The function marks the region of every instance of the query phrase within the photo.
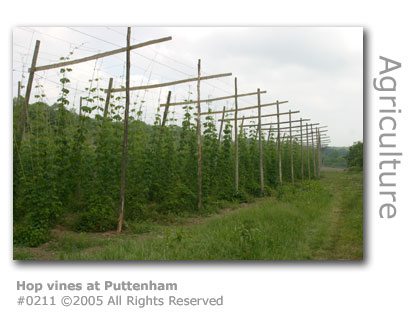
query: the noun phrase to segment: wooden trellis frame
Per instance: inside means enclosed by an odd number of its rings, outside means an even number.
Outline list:
[[[263,126],[268,125],[277,125],[278,123],[276,122],[274,123],[264,123],[260,124]],[[257,124],[251,124],[247,125],[244,125],[244,127],[248,127],[257,126]],[[286,124],[290,122],[288,121],[282,121],[284,122],[280,122],[280,124]],[[295,120],[290,121],[293,123],[295,122],[299,122],[299,119]],[[270,128],[262,128],[262,130],[270,130]],[[311,121],[311,119],[304,119],[303,122],[304,120],[307,121]],[[278,114],[280,114],[279,112]]]
[[[201,103],[206,103],[211,102],[224,100],[231,99],[235,98],[235,95],[229,95],[231,96],[227,96],[212,98],[200,100],[200,104]],[[196,101],[192,100],[187,100],[189,101],[178,102],[174,102],[169,104],[169,106],[175,106],[192,104],[196,104],[199,102],[197,99]],[[258,92],[253,92],[249,93],[239,94],[237,95],[238,99],[240,97],[255,95],[258,95]],[[260,91],[260,94],[264,94],[268,92],[266,91]],[[160,104],[160,107],[162,107],[166,106],[166,104]],[[202,115],[206,114],[207,113],[202,113]],[[204,79],[202,78],[201,78],[202,80]]]
[[[127,39],[126,62],[126,95],[125,112],[124,125],[123,148],[122,156],[121,175],[121,181],[120,194],[121,200],[119,217],[118,220],[117,233],[120,233],[122,229],[124,211],[125,201],[125,188],[126,166],[127,155],[128,137],[128,128],[130,97],[130,93],[129,89],[130,85],[130,47],[131,29],[132,28],[128,27],[127,32]]]
[[[156,84],[141,86],[130,87],[130,91],[144,90],[158,88],[171,86],[190,82],[197,82],[199,81],[199,77],[194,77],[196,78],[189,78],[181,80],[174,81]],[[213,79],[230,76],[233,74],[231,73],[225,73],[221,74],[218,74],[207,76],[200,77],[200,80],[208,80]],[[117,89],[112,89],[112,92],[122,92],[126,90],[123,88],[115,88]]]
[[[221,123],[218,140],[220,145],[223,123],[227,121],[234,121],[235,133],[235,187],[237,192],[239,188],[238,145],[238,112],[258,108],[258,116],[242,117],[241,128],[257,126],[257,131],[259,142],[260,164],[260,192],[264,193],[263,157],[262,142],[262,130],[269,130],[268,141],[272,132],[277,132],[280,184],[282,184],[281,143],[287,132],[282,130],[289,129],[291,164],[291,179],[294,184],[293,139],[301,135],[301,156],[303,160],[303,122],[311,119],[292,120],[291,115],[301,111],[292,111],[280,113],[279,105],[289,101],[278,101],[262,105],[260,95],[267,91],[261,91],[239,94],[237,88],[237,78],[235,78],[235,95],[200,100],[200,85],[202,80],[208,80],[232,75],[232,73],[226,73],[207,76],[201,76],[201,59],[198,60],[198,74],[196,78],[190,78],[158,84],[130,87],[130,54],[131,50],[158,43],[171,40],[172,37],[161,38],[133,45],[130,44],[131,28],[128,28],[126,47],[93,55],[88,57],[36,67],[40,44],[37,39],[29,74],[22,116],[18,128],[17,146],[20,146],[26,124],[29,103],[35,72],[68,66],[105,57],[126,51],[126,88],[112,88],[113,81],[110,77],[108,88],[104,90],[107,95],[105,103],[103,122],[105,123],[108,113],[111,94],[117,92],[126,92],[122,161],[121,184],[121,204],[117,232],[121,233],[125,201],[125,180],[128,134],[130,91],[137,90],[144,90],[169,86],[191,82],[197,82],[197,100],[170,103],[171,91],[169,91],[166,103],[159,105],[165,108],[161,125],[163,128],[166,124],[169,107],[174,106],[192,104],[197,104],[198,173],[198,209],[200,209],[202,193],[201,186],[201,115],[222,114]],[[305,124],[308,158],[310,157],[309,138],[311,138],[311,145],[314,158],[314,177],[320,176],[321,168],[321,146],[329,140],[323,133],[329,130],[321,130],[313,124]],[[201,112],[201,103],[224,100],[235,98],[235,109],[227,110],[223,106],[223,111]],[[238,106],[238,98],[257,94],[257,105],[240,108]],[[277,113],[262,115],[261,108],[276,105]],[[261,118],[277,116],[277,123],[261,123]],[[243,125],[244,119],[258,119],[258,125]],[[289,121],[280,122],[280,115],[289,115]],[[234,112],[234,118],[225,119],[225,113]],[[17,102],[20,102],[21,84],[19,80]],[[293,135],[295,129],[299,127],[300,135]],[[289,123],[289,127],[279,129],[280,125]],[[80,98],[80,117],[81,115],[82,98]],[[303,180],[303,161],[301,159],[302,175]],[[300,122],[300,126],[292,126],[296,122]],[[269,129],[261,127],[270,125]],[[314,136],[313,125],[315,129],[315,145]],[[277,128],[271,127],[277,124]],[[282,139],[280,134],[284,134]]]
[[[259,107],[258,105],[253,105],[255,106],[251,106],[240,108],[237,109],[238,112],[247,110],[256,109]],[[223,113],[223,111],[213,111],[211,112],[205,112],[200,115],[220,114]],[[264,104],[262,104],[260,105],[261,108],[275,105],[277,104],[275,101],[274,103]],[[236,112],[236,110],[234,109],[228,109],[224,111],[226,113],[232,112]],[[288,101],[280,101],[279,104],[289,103],[288,102]],[[233,120],[235,118],[233,118],[229,120]],[[227,121],[227,119],[224,120]]]
[[[29,69],[29,78],[27,84],[26,91],[23,108],[21,120],[18,127],[17,133],[17,148],[19,148],[21,143],[27,119],[27,115],[28,109],[35,72],[47,70],[64,67],[85,62],[113,55],[124,52],[151,45],[167,41],[172,40],[172,37],[167,37],[148,41],[114,50],[109,51],[86,57],[78,59],[61,62],[37,67],[37,62],[40,46],[40,42],[38,39],[36,42],[31,65]],[[121,90],[126,92],[126,88]]]
[[[258,116],[250,116],[242,118],[240,119],[246,119],[244,120],[253,119],[257,119],[261,118],[266,117],[270,117],[277,116],[276,112],[275,114],[262,115]],[[301,111],[291,111],[289,112],[283,112],[278,115],[285,115],[298,113]],[[236,119],[234,118],[227,118],[229,119],[224,119],[224,121],[231,121]],[[261,104],[260,106],[257,106],[257,108],[261,108]],[[253,126],[258,126],[258,124],[254,124]],[[261,119],[260,120],[261,123]],[[221,121],[220,119],[219,121]]]

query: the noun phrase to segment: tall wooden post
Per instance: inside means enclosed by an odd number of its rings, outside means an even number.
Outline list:
[[[120,191],[121,203],[119,217],[118,222],[117,233],[120,233],[122,229],[124,212],[125,198],[125,188],[126,166],[127,155],[128,135],[128,124],[129,116],[130,94],[130,47],[131,29],[132,28],[128,27],[127,32],[127,39],[126,62],[126,95],[125,112],[124,127],[123,146],[122,157],[121,180],[121,186]]]
[[[17,99],[16,104],[19,105],[21,96],[21,81],[18,81],[18,86]]]
[[[309,180],[311,180],[311,176],[310,159],[310,155],[309,140],[308,125],[307,123],[305,124],[306,130],[307,144],[306,148],[307,146],[307,155],[308,171],[308,176]]]
[[[277,141],[278,153],[279,171],[279,180],[281,186],[282,184],[282,171],[281,154],[281,150],[280,131],[280,127],[279,106],[279,102],[277,99],[276,103],[277,109]]]
[[[289,122],[290,140],[290,154],[291,170],[291,174],[292,184],[294,184],[294,172],[293,155],[293,148],[292,131],[291,113],[291,110],[289,110]]]
[[[301,136],[300,143],[301,159],[301,178],[303,182],[304,176],[304,167],[303,150],[303,134],[302,121],[302,117],[300,120],[300,130]]]
[[[319,168],[318,173],[319,178],[321,175],[321,164],[322,166],[321,157],[321,135],[319,129],[317,129],[318,133],[318,170]]]
[[[223,112],[221,121],[221,125],[220,126],[218,139],[219,147],[220,149],[221,138],[223,127],[224,120],[225,114],[225,105],[223,108]]]
[[[198,204],[198,209],[202,208],[201,207],[202,195],[202,188],[201,155],[201,115],[200,94],[200,87],[201,65],[201,61],[199,58],[198,63],[198,71],[197,92],[197,130],[198,152]]]
[[[21,118],[19,125],[17,137],[17,147],[19,150],[23,136],[27,120],[29,102],[30,100],[31,91],[34,78],[35,69],[39,52],[40,42],[41,41],[37,40],[36,43],[32,60],[26,91]]]
[[[240,136],[242,134],[243,130],[243,128],[245,116],[243,116],[242,119],[240,126]]]
[[[82,114],[82,106],[83,108],[82,102],[84,98],[85,97],[80,97],[79,112],[79,118],[81,118]]]
[[[238,191],[239,189],[239,173],[238,154],[238,128],[237,124],[238,110],[237,88],[237,76],[235,79],[235,118],[234,122],[235,128],[235,190]]]
[[[319,129],[317,127],[316,129],[317,151],[317,171],[318,177],[320,177],[321,169],[321,162],[320,157],[321,149],[321,145]]]
[[[105,103],[105,105],[103,117],[103,122],[105,123],[108,113],[110,102],[112,86],[113,82],[113,78],[110,78],[109,81],[106,98]],[[81,101],[81,98],[80,99]]]
[[[163,117],[161,126],[164,127],[166,123],[168,112],[170,102],[171,98],[171,91],[168,92],[167,100],[165,108]]]
[[[314,175],[314,179],[317,175],[316,168],[316,160],[314,146],[314,136],[312,126],[312,124],[310,124],[311,139],[312,151],[313,161]]]
[[[261,125],[261,106],[260,89],[257,89],[258,105],[258,125],[259,145],[259,156],[260,176],[260,187],[261,195],[264,195],[264,182],[263,163],[263,153],[262,144]]]
[[[271,141],[270,140],[271,133],[272,129],[272,125],[270,125],[270,128],[268,132],[268,137],[267,142]]]

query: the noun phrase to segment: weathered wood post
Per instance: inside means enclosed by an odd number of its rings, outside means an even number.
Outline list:
[[[33,55],[32,62],[29,74],[26,91],[21,118],[18,129],[17,135],[17,139],[16,143],[17,145],[17,149],[19,149],[22,141],[25,128],[27,120],[28,113],[28,109],[30,98],[35,71],[39,50],[40,45],[40,41],[38,40],[37,39]]]
[[[218,139],[219,147],[220,149],[221,138],[223,127],[224,120],[225,114],[225,107],[224,105],[223,110],[221,122],[221,125],[220,126]]]
[[[307,146],[307,153],[308,175],[309,180],[311,180],[311,176],[310,159],[310,154],[309,141],[308,124],[308,123],[305,124],[306,130],[307,144],[306,148]]]
[[[293,148],[292,131],[292,127],[291,114],[291,110],[289,110],[289,121],[290,145],[290,154],[291,170],[291,174],[292,184],[294,184],[294,172],[293,155]]]
[[[317,173],[319,178],[320,178],[321,168],[321,162],[320,158],[321,148],[321,142],[320,133],[318,127],[316,127],[316,131],[317,147]]]
[[[171,98],[171,91],[168,92],[167,100],[164,112],[161,126],[164,127],[166,123],[169,107],[170,102]]]
[[[314,175],[314,179],[317,175],[316,168],[316,160],[314,146],[314,135],[313,133],[312,124],[310,124],[311,140],[312,149],[313,163]]]
[[[109,81],[108,88],[106,94],[107,92],[105,103],[104,113],[103,116],[103,122],[105,123],[108,113],[110,102],[112,86],[113,82],[113,78],[110,78]],[[81,103],[81,97],[80,99],[80,105]]]
[[[321,133],[319,136],[319,164],[320,174],[321,176],[322,164],[322,153],[321,138]]]
[[[263,153],[262,144],[261,125],[261,106],[260,89],[257,89],[258,105],[258,125],[259,145],[259,156],[260,176],[260,187],[261,195],[264,195],[264,182],[263,163]]]
[[[128,27],[127,32],[127,39],[126,62],[126,97],[125,110],[124,129],[123,144],[122,159],[121,180],[121,184],[120,193],[121,203],[118,224],[117,233],[120,233],[122,229],[124,212],[125,198],[125,188],[126,166],[127,153],[128,137],[128,124],[129,116],[130,94],[130,47],[131,29],[132,28]]]
[[[279,106],[279,102],[277,99],[276,103],[277,109],[277,143],[278,153],[279,171],[279,180],[281,186],[282,184],[282,171],[281,154],[281,150],[280,131],[280,127]]]
[[[238,191],[239,189],[239,167],[238,160],[239,162],[238,155],[238,128],[237,124],[238,110],[237,88],[237,77],[235,77],[235,116],[234,120],[235,130],[235,190]]]
[[[199,58],[198,63],[198,71],[197,92],[197,130],[198,152],[198,172],[197,170],[198,176],[198,209],[199,211],[201,207],[202,195],[202,184],[201,151],[201,115],[200,94],[200,87],[201,65],[201,61]]]
[[[304,179],[304,168],[303,151],[303,134],[302,121],[302,117],[300,120],[300,132],[301,136],[300,143],[301,161],[301,176],[302,182]]]
[[[17,99],[16,104],[19,105],[21,96],[21,81],[18,81],[18,86]]]
[[[268,132],[268,137],[267,142],[271,141],[270,140],[271,133],[272,129],[272,125],[270,125],[270,128]]]
[[[86,99],[84,97],[80,97],[79,112],[79,118],[81,118],[82,114],[82,107],[83,107],[82,103],[83,99]]]

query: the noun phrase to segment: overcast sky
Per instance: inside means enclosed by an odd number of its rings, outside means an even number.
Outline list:
[[[232,77],[203,81],[201,87],[202,99],[234,94],[234,77],[238,77],[238,93],[254,92],[259,88],[268,92],[261,97],[262,104],[282,100],[289,100],[288,104],[280,106],[280,111],[299,110],[299,114],[293,115],[293,119],[306,118],[327,126],[332,146],[348,146],[363,138],[363,29],[350,27],[337,28],[289,27],[253,27],[248,28],[224,27],[132,27],[132,44],[171,35],[173,40],[134,50],[131,56],[131,86],[151,84],[184,79],[197,76],[197,59],[201,59],[202,75],[232,72]],[[13,30],[13,96],[17,94],[17,82],[26,83],[28,77],[27,70],[30,65],[36,39],[41,41],[38,66],[58,62],[61,56],[66,56],[73,50],[72,59],[83,57],[126,46],[126,27],[18,27]],[[101,88],[106,88],[110,77],[114,77],[114,88],[124,85],[125,52],[117,55],[72,66],[73,71],[70,75],[70,108],[78,109],[79,97],[87,95],[85,88],[90,86],[90,80]],[[132,108],[143,110],[142,119],[151,124],[158,105],[166,101],[167,91],[172,90],[172,102],[187,99],[196,99],[196,83],[192,83],[144,91],[133,91],[131,97]],[[32,102],[39,100],[33,96],[45,93],[44,102],[55,103],[61,88],[59,81],[59,69],[37,72],[31,98]],[[234,105],[234,99],[202,105],[202,110],[222,110],[223,106],[231,109]],[[256,95],[239,99],[239,108],[257,104]],[[180,105],[170,109],[179,121],[183,113]],[[262,112],[267,115],[275,112],[275,107],[265,107]],[[240,112],[240,116],[258,114],[254,111]],[[272,118],[263,118],[264,123],[271,122]],[[288,121],[287,116],[283,116],[281,121]]]

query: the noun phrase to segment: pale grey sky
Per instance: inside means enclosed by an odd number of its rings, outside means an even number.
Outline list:
[[[363,138],[363,29],[359,27],[211,27],[132,27],[132,44],[171,35],[173,40],[136,50],[131,54],[131,85],[152,84],[197,76],[197,59],[201,59],[203,75],[231,72],[234,76],[202,82],[202,98],[215,97],[234,94],[234,77],[238,78],[238,93],[254,92],[259,88],[268,92],[262,96],[262,104],[280,100],[289,100],[288,104],[282,105],[280,111],[301,110],[294,118],[308,118],[323,125],[327,125],[333,146],[348,146]],[[41,40],[38,66],[55,62],[73,50],[73,59],[126,46],[126,27],[18,27],[13,30],[13,96],[17,91],[17,80],[25,83],[28,77],[27,73],[36,40]],[[89,86],[89,80],[98,78],[99,88],[106,88],[109,77],[114,77],[114,88],[124,84],[124,73],[125,53],[102,59],[72,66],[70,90],[70,106],[78,109],[79,97],[86,95],[85,88]],[[138,109],[142,104],[143,120],[151,124],[159,102],[164,103],[168,90],[172,90],[172,101],[182,101],[187,98],[196,99],[196,83],[192,83],[145,91],[132,92],[131,102]],[[36,101],[35,95],[44,92],[46,102],[55,103],[61,88],[59,84],[59,69],[36,73],[35,84],[43,87],[33,88],[32,101]],[[234,100],[211,103],[212,110],[220,110],[225,106],[229,108],[234,107]],[[256,104],[256,96],[239,98],[239,108]],[[178,119],[182,118],[183,110],[177,106],[170,108]],[[263,109],[263,114],[271,114],[276,110],[272,107]],[[240,114],[257,115],[255,110]],[[208,104],[203,104],[202,109],[207,110]],[[264,118],[263,122],[271,122],[270,118]]]

